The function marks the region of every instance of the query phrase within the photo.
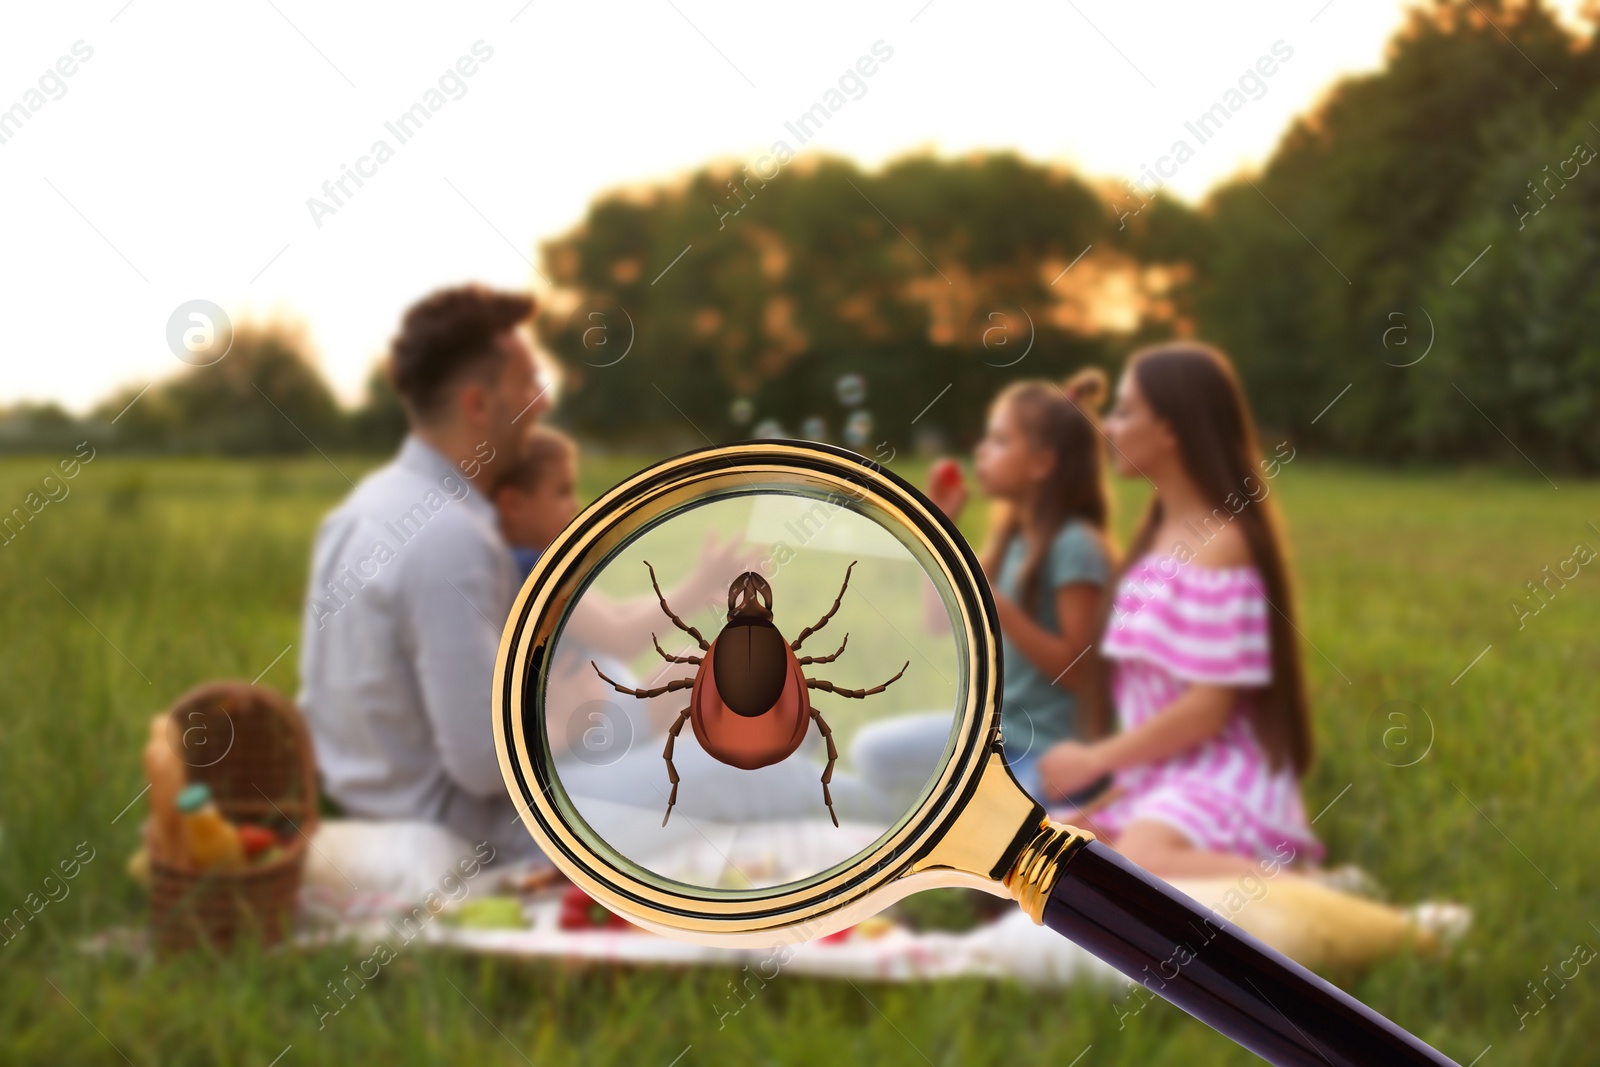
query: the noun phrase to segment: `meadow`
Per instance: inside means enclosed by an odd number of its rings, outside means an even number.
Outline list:
[[[300,609],[315,522],[374,461],[343,457],[261,461],[119,459],[101,454],[0,551],[0,913],[10,912],[70,860],[77,868],[64,893],[0,946],[0,1062],[97,1064],[322,1063],[736,1064],[864,1063],[1245,1064],[1259,1061],[1160,1001],[1119,1024],[1119,989],[1094,985],[1050,992],[976,979],[907,987],[780,976],[742,1012],[719,1023],[715,1003],[733,975],[509,963],[409,948],[347,1009],[320,1029],[316,1006],[326,984],[361,957],[357,946],[158,961],[81,949],[94,932],[143,920],[145,896],[123,871],[144,812],[139,754],[149,716],[201,680],[232,676],[294,693]],[[1341,983],[1465,1065],[1590,1063],[1600,1034],[1600,901],[1593,817],[1600,795],[1593,694],[1600,670],[1600,566],[1574,564],[1577,543],[1600,549],[1600,484],[1490,472],[1369,472],[1298,458],[1270,483],[1291,532],[1321,756],[1304,789],[1333,862],[1361,864],[1402,903],[1435,897],[1468,903],[1477,921],[1445,960],[1403,956]],[[58,456],[0,460],[0,508],[20,503]],[[584,467],[586,500],[647,459],[615,456]],[[1119,529],[1130,526],[1145,487],[1119,484]],[[901,458],[892,468],[920,483],[924,464]],[[1567,562],[1538,603],[1524,584],[1545,581]],[[981,537],[981,517],[968,513],[966,534]]]

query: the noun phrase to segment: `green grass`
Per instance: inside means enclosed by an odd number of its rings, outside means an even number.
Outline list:
[[[122,872],[144,804],[117,818],[144,786],[138,756],[148,716],[202,679],[256,676],[295,641],[314,523],[349,487],[326,462],[126,461],[100,456],[0,552],[0,913],[19,905],[83,841],[96,852],[69,887],[0,952],[0,1063],[268,1063],[290,1046],[280,1063],[670,1063],[689,1046],[680,1063],[1017,1062],[1082,1065],[1258,1062],[1174,1009],[1155,1002],[1119,1031],[1112,989],[1031,991],[1010,983],[967,981],[901,987],[782,976],[718,1026],[731,973],[642,971],[499,962],[409,949],[321,1031],[315,1006],[326,984],[367,954],[356,946],[161,964],[81,953],[80,939],[109,925],[140,922],[145,899]],[[1600,486],[1481,474],[1381,475],[1297,461],[1271,482],[1292,531],[1321,755],[1305,791],[1335,861],[1361,863],[1405,901],[1439,896],[1471,904],[1478,922],[1450,960],[1392,959],[1350,985],[1353,992],[1466,1064],[1492,1044],[1482,1064],[1589,1062],[1600,1025],[1600,971],[1586,966],[1519,1028],[1517,1006],[1581,944],[1600,945],[1593,815],[1600,801],[1592,692],[1600,671],[1600,567],[1590,564],[1520,631],[1509,603],[1546,566],[1568,558],[1579,539],[1600,548]],[[0,461],[0,510],[21,502],[49,460]],[[1375,712],[1388,700],[1415,704],[1411,734],[1384,734]],[[638,464],[612,458],[584,470],[589,497]],[[268,670],[262,684],[296,690],[293,650]],[[1124,485],[1120,526],[1131,522],[1141,486]],[[339,459],[344,474],[357,478],[367,462]]]

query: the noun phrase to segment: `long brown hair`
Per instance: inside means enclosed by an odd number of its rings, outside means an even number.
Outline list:
[[[1032,616],[1038,607],[1038,576],[1056,534],[1069,520],[1080,519],[1091,525],[1104,540],[1110,517],[1109,495],[1106,485],[1103,438],[1096,415],[1107,394],[1107,377],[1099,368],[1089,367],[1076,372],[1062,384],[1041,380],[1026,380],[1009,384],[996,398],[992,405],[1010,404],[1024,433],[1036,448],[1046,449],[1054,455],[1054,463],[1031,510],[1033,529],[1024,532],[1014,507],[998,503],[980,564],[991,582],[998,581],[1001,564],[1013,538],[1023,532],[1031,536],[1018,578],[1022,607]]]
[[[1302,776],[1313,762],[1314,745],[1298,637],[1294,591],[1290,583],[1286,544],[1276,507],[1264,493],[1258,500],[1249,487],[1261,480],[1258,445],[1253,419],[1231,362],[1220,350],[1202,343],[1182,341],[1145,348],[1130,358],[1128,368],[1155,416],[1167,422],[1174,432],[1186,472],[1207,501],[1237,524],[1246,540],[1251,557],[1265,582],[1264,593],[1269,602],[1271,679],[1251,704],[1252,726],[1274,770],[1286,761]],[[1104,634],[1121,574],[1152,549],[1153,538],[1163,519],[1162,503],[1154,495],[1140,520],[1123,564],[1108,587],[1097,633]],[[1109,673],[1101,663],[1095,698],[1087,702],[1086,727],[1091,737],[1103,736],[1109,726],[1109,695],[1105,683]],[[1251,499],[1235,513],[1227,507],[1227,501],[1244,493]]]

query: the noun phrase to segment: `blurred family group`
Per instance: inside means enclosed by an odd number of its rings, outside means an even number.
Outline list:
[[[1136,862],[1165,877],[1231,876],[1270,863],[1311,867],[1324,857],[1303,810],[1300,785],[1314,752],[1286,548],[1267,482],[1287,459],[1262,455],[1247,402],[1227,357],[1207,344],[1175,341],[1132,354],[1102,420],[1110,385],[1102,371],[1085,369],[1064,382],[1032,380],[1010,383],[993,399],[971,469],[992,520],[980,557],[998,611],[1003,649],[1002,731],[1013,773],[1058,816],[1086,826]],[[576,445],[538,421],[550,404],[529,331],[531,297],[469,286],[434,293],[407,311],[391,349],[388,368],[411,429],[394,460],[366,477],[318,528],[303,624],[301,702],[313,733],[324,792],[350,817],[430,821],[510,858],[538,858],[504,785],[488,711],[501,632],[523,578],[578,510]],[[868,790],[921,789],[949,739],[948,712],[877,720],[856,730],[849,751],[854,774],[833,776],[840,811],[868,804]],[[717,764],[683,736],[673,759],[705,801],[679,800],[688,815],[753,819],[818,802],[816,767],[800,760],[748,772]],[[663,800],[660,719],[647,708],[620,711],[629,749],[615,760],[587,761],[551,740],[563,786],[649,807]],[[590,592],[562,635],[570,655],[550,670],[574,672],[594,658],[612,678],[625,678],[635,636],[661,616],[656,595],[619,601]],[[708,541],[687,576],[663,593],[668,602],[700,605],[725,593],[740,556],[732,538]],[[1153,492],[1127,546],[1111,535],[1110,471],[1147,481]],[[933,478],[927,495],[954,519],[970,496],[960,476]]]

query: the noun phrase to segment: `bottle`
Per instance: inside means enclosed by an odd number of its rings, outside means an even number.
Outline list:
[[[170,717],[162,713],[152,719],[148,741],[142,753],[144,767],[150,786],[151,816],[148,829],[150,854],[153,859],[169,864],[183,864],[184,851],[182,814],[177,810],[177,798],[185,783],[185,773],[168,740]]]
[[[185,855],[190,865],[201,870],[235,870],[244,866],[244,855],[237,829],[221,815],[213,802],[209,788],[201,782],[186,787],[178,795],[176,805],[183,818],[183,838]]]

